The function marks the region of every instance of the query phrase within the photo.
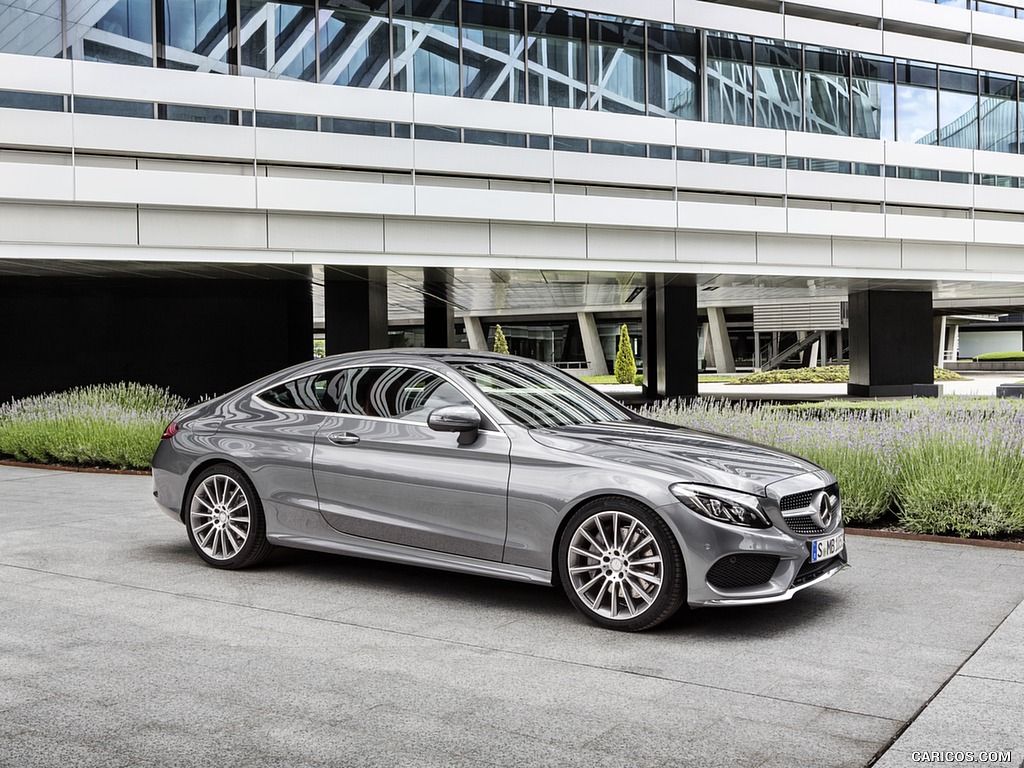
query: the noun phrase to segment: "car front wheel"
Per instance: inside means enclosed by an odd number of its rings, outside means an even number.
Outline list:
[[[253,486],[246,476],[230,464],[219,464],[208,468],[198,475],[191,485],[186,500],[184,516],[190,542],[199,556],[211,566],[226,569],[238,569],[253,565],[264,559],[271,549],[266,537],[266,527],[261,504]]]
[[[635,501],[615,498],[594,500],[586,504],[572,516],[560,541],[559,568],[563,587],[573,605],[588,618],[604,627],[626,631],[639,631],[656,626],[675,614],[685,602],[685,574],[680,547],[666,523],[652,511]]]

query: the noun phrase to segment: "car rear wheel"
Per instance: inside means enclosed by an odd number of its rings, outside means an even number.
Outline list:
[[[626,631],[639,631],[656,626],[675,614],[685,601],[685,574],[680,547],[665,522],[648,508],[632,500],[613,498],[593,500],[577,511],[570,520],[560,541],[559,568],[563,587],[572,604],[585,616],[601,626]]]
[[[208,468],[198,475],[192,484],[186,498],[185,521],[190,542],[199,556],[211,566],[227,569],[237,569],[251,566],[264,559],[272,548],[266,538],[266,526],[261,504],[253,486],[246,476],[231,464],[219,464]]]

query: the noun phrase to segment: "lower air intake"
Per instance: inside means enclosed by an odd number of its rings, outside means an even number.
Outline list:
[[[737,554],[724,557],[716,562],[708,572],[706,581],[711,585],[718,588],[737,588],[757,586],[768,582],[774,573],[780,561],[780,557],[760,554]]]

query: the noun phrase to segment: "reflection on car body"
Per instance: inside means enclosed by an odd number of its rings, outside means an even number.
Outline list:
[[[334,552],[563,587],[574,607],[593,621],[614,629],[641,630],[660,624],[684,606],[725,606],[780,601],[837,573],[847,560],[839,489],[832,474],[796,456],[732,438],[689,430],[643,418],[566,374],[540,363],[502,355],[454,350],[393,350],[342,355],[301,364],[183,412],[169,426],[153,460],[154,494],[163,511],[184,523],[196,553],[211,566],[236,569],[260,562],[274,545]]]

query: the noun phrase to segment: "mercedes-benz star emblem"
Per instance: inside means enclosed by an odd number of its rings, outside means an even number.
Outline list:
[[[827,493],[823,493],[820,497],[819,502],[819,517],[822,527],[826,528],[830,527],[833,518],[832,501],[830,497]]]

